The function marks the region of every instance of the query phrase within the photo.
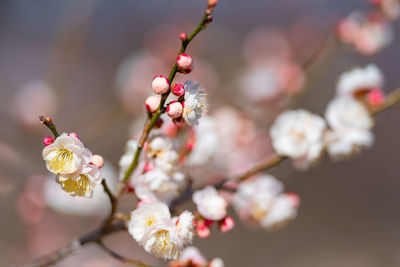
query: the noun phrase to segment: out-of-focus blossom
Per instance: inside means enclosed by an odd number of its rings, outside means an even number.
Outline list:
[[[339,24],[338,33],[339,38],[345,43],[353,45],[360,53],[367,55],[371,55],[376,53],[391,43],[393,39],[393,31],[390,24],[381,14],[374,13],[367,15],[357,12],[353,12]]]
[[[220,258],[215,258],[211,260],[209,264],[209,267],[223,267],[225,266],[224,261]]]
[[[162,73],[168,70],[167,65],[163,61],[152,53],[140,52],[128,57],[122,62],[117,72],[116,85],[117,92],[116,93],[124,109],[128,112],[134,114],[142,110],[143,106],[143,100],[148,96],[150,87],[149,83],[151,82],[154,76],[154,73]]]
[[[382,12],[388,19],[393,20],[398,19],[400,14],[400,1],[398,0],[374,0],[372,1],[371,1],[374,5],[380,8]]]
[[[98,167],[92,164],[84,165],[81,170],[76,173],[72,174],[57,174],[56,181],[61,185],[62,189],[72,196],[83,196],[88,198],[92,197],[96,185],[100,184],[102,179],[100,171]]]
[[[171,217],[168,207],[163,203],[156,202],[152,204],[142,204],[137,209],[132,212],[130,221],[128,225],[128,231],[138,243],[144,247],[146,251],[164,259],[177,259],[185,246],[191,243],[193,236],[193,226],[191,222],[194,219],[190,212],[186,211],[181,214],[181,216],[172,218]]]
[[[328,152],[333,158],[339,158],[345,156],[347,156],[360,151],[362,147],[370,147],[373,143],[374,137],[371,129],[373,126],[373,119],[364,105],[352,97],[346,96],[334,98],[328,105],[325,114],[327,121],[332,130],[327,132],[326,141]]]
[[[193,147],[189,156],[189,163],[195,166],[202,165],[208,162],[213,156],[218,148],[219,139],[215,123],[215,121],[212,117],[204,116],[200,120],[198,125],[194,127],[195,137],[194,147]]]
[[[161,100],[161,97],[158,95],[154,95],[147,97],[145,101],[145,105],[147,110],[151,112],[155,112],[158,108],[160,104]]]
[[[271,175],[264,175],[259,177],[251,179],[241,183],[237,189],[233,199],[233,205],[243,220],[254,223],[268,230],[275,228],[282,225],[289,220],[293,219],[296,215],[296,209],[298,205],[298,198],[293,195],[282,193],[283,189],[283,185]],[[290,202],[285,202],[286,200],[290,200]]]
[[[323,135],[326,125],[324,119],[305,110],[301,109],[297,110],[292,110],[286,111],[279,115],[269,131],[272,139],[272,143],[276,153],[282,156],[287,156],[293,159],[296,166],[303,169],[308,167],[312,163],[319,157],[324,145],[323,142]]]
[[[42,126],[38,122],[38,116],[43,114],[47,114],[49,116],[54,116],[57,110],[57,104],[58,100],[53,88],[44,82],[39,80],[27,83],[17,90],[12,106],[12,114],[14,114],[17,121],[25,126],[33,128]]]
[[[137,149],[137,141],[133,140],[129,140],[126,144],[125,148],[125,152],[120,159],[119,164],[119,168],[120,168],[119,173],[119,177],[121,180],[124,176],[126,171],[129,167],[134,157],[134,155]]]
[[[201,253],[198,248],[193,246],[189,246],[184,249],[181,255],[177,261],[174,261],[170,262],[169,266],[172,267],[188,267],[186,266],[201,267],[207,265],[207,261]]]
[[[297,205],[298,207],[297,197],[290,194],[282,194],[275,198],[271,206],[266,215],[261,219],[260,223],[263,228],[268,229],[275,229],[279,228],[283,226],[291,220],[295,218],[297,214]]]
[[[184,174],[180,172],[175,172],[172,174],[166,172],[158,168],[151,169],[152,170],[134,178],[133,183],[137,197],[142,200],[162,201],[168,203],[174,198],[178,196],[182,189],[185,184]]]
[[[302,88],[304,84],[304,76],[300,67],[293,62],[280,60],[282,61],[271,61],[249,68],[240,79],[240,88],[243,96],[253,102],[270,101],[283,94],[293,94],[299,92]]]
[[[74,174],[84,166],[90,163],[92,158],[92,153],[86,148],[80,140],[65,133],[57,138],[53,144],[46,146],[43,150],[42,154],[43,158],[46,162],[46,166],[48,170],[56,174]]]
[[[198,121],[206,109],[206,93],[204,89],[200,89],[200,84],[191,82],[192,81],[188,81],[184,83],[185,91],[185,96],[184,107],[182,116],[188,126],[198,125]]]
[[[83,216],[96,216],[108,214],[111,208],[109,199],[102,186],[95,187],[92,198],[78,198],[72,197],[65,193],[53,180],[53,179],[48,178],[44,185],[44,195],[47,205],[52,209],[60,213]],[[102,169],[102,173],[107,184],[112,193],[116,194],[118,181],[116,177],[116,172],[107,161],[105,165]]]
[[[198,191],[195,191],[192,198],[197,207],[197,209],[202,216],[207,219],[212,220],[221,220],[226,216],[227,212],[227,203],[224,198],[218,195],[218,191],[212,186],[208,186],[203,189]]]
[[[338,95],[349,95],[354,96],[361,92],[367,92],[373,90],[378,90],[382,89],[383,84],[384,80],[383,75],[377,66],[373,64],[370,64],[363,68],[357,68],[347,72],[343,73],[339,78],[337,86],[337,91]]]

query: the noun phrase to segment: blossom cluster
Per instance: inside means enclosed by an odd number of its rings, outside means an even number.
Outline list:
[[[338,37],[345,43],[353,46],[356,50],[365,55],[371,55],[378,52],[390,44],[393,39],[392,21],[398,19],[400,12],[400,2],[397,0],[374,0],[369,2],[375,7],[372,11],[366,12],[355,11],[339,23],[337,30]]]
[[[93,155],[91,151],[85,147],[76,134],[72,133],[68,134],[64,133],[55,139],[51,137],[45,137],[44,142],[47,146],[43,149],[42,156],[46,163],[46,166],[49,171],[57,175],[56,180],[61,186],[64,191],[73,196],[83,196],[89,198],[91,198],[96,185],[100,183],[102,179],[100,169],[103,165],[103,161],[101,157],[97,155]]]
[[[328,105],[325,112],[325,119],[308,111],[302,109],[285,111],[277,118],[270,131],[273,146],[277,154],[291,158],[296,166],[302,169],[306,169],[319,158],[324,148],[326,148],[330,156],[337,159],[349,156],[360,151],[364,147],[372,146],[374,138],[371,130],[373,126],[373,119],[370,113],[370,108],[376,107],[383,104],[384,96],[382,91],[383,79],[381,72],[375,65],[369,65],[364,68],[355,69],[341,75],[338,82],[336,96]]]
[[[192,242],[193,236],[193,215],[188,211],[183,211],[179,217],[171,217],[169,209],[167,205],[161,202],[155,202],[153,203],[139,203],[138,207],[132,212],[128,227],[128,231],[139,244],[148,252],[165,259],[178,259],[184,247]]]

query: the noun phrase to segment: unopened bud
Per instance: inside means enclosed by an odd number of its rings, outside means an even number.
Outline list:
[[[161,99],[160,96],[156,95],[154,95],[146,98],[145,103],[146,108],[149,112],[154,113],[158,108],[160,104]]]
[[[99,156],[101,155],[96,155],[96,154],[92,156],[92,164],[96,166],[100,169],[104,166],[104,161],[103,157]]]
[[[231,217],[227,216],[221,221],[220,221],[219,225],[219,229],[222,233],[226,233],[230,231],[234,228],[235,224],[234,219]]]
[[[174,119],[175,119],[181,116],[183,112],[183,107],[181,103],[176,101],[174,101],[170,103],[167,108],[167,112],[168,116]]]
[[[187,39],[187,34],[185,33],[180,33],[179,37],[182,41],[186,41]]]
[[[47,146],[53,143],[55,140],[53,137],[49,136],[48,136],[43,139],[43,143]]]
[[[212,8],[216,6],[218,2],[218,0],[208,0],[208,2],[207,3],[209,8]]]
[[[193,61],[193,60],[191,56],[187,54],[183,53],[178,56],[176,62],[180,71],[185,71],[192,67]]]
[[[179,97],[183,95],[184,95],[185,91],[184,86],[181,84],[174,84],[174,85],[171,90],[173,94]]]
[[[372,90],[367,94],[367,98],[368,104],[369,104],[374,107],[382,105],[384,103],[385,97],[381,90],[375,89],[373,90]]]
[[[209,237],[211,233],[210,228],[203,224],[200,225],[198,225],[196,229],[196,232],[199,237],[204,239]]]
[[[152,88],[155,94],[163,94],[169,91],[169,80],[165,77],[161,75],[158,76],[154,77],[152,83]]]

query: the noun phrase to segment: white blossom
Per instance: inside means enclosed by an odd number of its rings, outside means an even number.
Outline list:
[[[241,183],[237,189],[233,199],[233,206],[239,214],[242,219],[259,225],[265,229],[270,230],[284,225],[288,221],[292,219],[296,216],[296,211],[298,204],[298,199],[296,195],[292,194],[282,194],[283,188],[282,183],[272,176],[268,175],[264,175],[259,177],[251,179]]]
[[[77,138],[72,136],[68,136],[65,132],[62,135],[56,138],[54,143],[45,147],[43,150],[42,155],[43,158],[46,162],[46,166],[49,171],[58,174],[74,174],[84,166],[91,162],[92,154],[88,149],[84,147],[83,143]]]
[[[296,217],[297,213],[297,204],[294,200],[291,195],[281,194],[273,201],[271,206],[266,215],[261,219],[260,223],[263,228],[268,229],[275,229],[279,228],[283,226],[288,222]]]
[[[196,205],[199,212],[204,218],[211,220],[219,220],[223,219],[226,215],[227,211],[227,203],[224,198],[218,195],[218,191],[212,186],[208,186],[203,189],[194,192],[192,197],[193,201]]]
[[[292,110],[286,111],[280,114],[270,129],[270,133],[272,140],[272,144],[277,154],[283,156],[287,156],[295,160],[297,164],[303,168],[305,168],[311,163],[318,158],[323,148],[323,133],[326,127],[325,121],[320,117],[300,108],[299,110]]]
[[[108,215],[111,209],[110,201],[102,186],[96,186],[93,192],[92,198],[77,198],[66,194],[58,184],[54,182],[54,177],[48,178],[44,185],[44,195],[47,205],[52,209],[59,213],[83,216],[89,216]],[[113,194],[117,194],[117,186],[116,171],[107,163],[101,170],[101,171],[108,186]]]
[[[338,97],[334,99],[329,103],[325,112],[325,116],[332,130],[327,133],[326,138],[328,153],[335,158],[339,158],[343,156],[347,156],[360,151],[361,147],[370,147],[373,143],[374,137],[371,131],[374,123],[372,118],[365,106],[363,104],[351,97]]]
[[[198,121],[206,109],[206,93],[204,89],[200,89],[200,83],[194,83],[190,81],[186,81],[184,85],[185,89],[184,102],[184,107],[182,116],[188,126],[198,125]]]
[[[92,197],[96,185],[100,184],[102,179],[101,173],[99,168],[91,164],[87,164],[89,165],[83,166],[81,170],[76,173],[72,174],[57,174],[56,181],[61,185],[62,189],[72,196],[83,196],[88,198]]]
[[[194,127],[196,137],[195,138],[195,142],[194,147],[189,156],[189,161],[191,165],[201,165],[206,164],[215,153],[218,147],[219,139],[214,119],[210,117],[203,116],[200,121],[199,125]]]
[[[179,266],[187,266],[190,264],[194,266],[205,266],[207,263],[207,261],[201,253],[198,248],[193,246],[189,246],[184,249],[182,253],[177,262],[172,262],[174,263],[169,265],[172,267]]]
[[[162,219],[170,219],[170,212],[168,208],[165,204],[159,202],[154,204],[145,203],[141,204],[139,208],[135,209],[131,214],[131,218],[128,225],[128,230],[135,240],[140,243],[148,230],[155,224],[160,223]]]
[[[170,218],[171,217],[168,207],[163,203],[155,203],[151,204],[142,204],[137,209],[132,212],[130,221],[128,225],[128,231],[140,245],[142,245],[146,251],[164,259],[177,259],[185,246],[191,243],[193,236],[193,224],[188,222],[193,220],[193,216],[190,212],[186,211],[179,217]]]
[[[180,172],[175,172],[170,174],[166,172],[159,168],[155,168],[143,174],[135,177],[133,180],[133,185],[135,189],[136,194],[139,199],[144,200],[160,201],[168,203],[174,198],[178,196],[182,188],[185,183],[184,174]]]
[[[383,85],[383,75],[377,66],[373,64],[370,64],[363,68],[357,68],[350,71],[344,73],[339,77],[339,81],[337,87],[337,91],[338,95],[353,95],[359,91],[364,90],[380,89]]]

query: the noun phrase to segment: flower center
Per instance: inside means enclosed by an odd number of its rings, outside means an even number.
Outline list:
[[[63,148],[64,149],[58,149],[56,153],[56,155],[49,163],[50,168],[54,170],[55,172],[60,173],[67,173],[74,169],[73,160],[73,153],[67,149]]]
[[[156,239],[152,247],[152,252],[156,255],[168,255],[170,258],[173,251],[173,249],[174,245],[170,238],[170,234],[168,230],[163,230],[159,232],[158,232],[156,236]]]
[[[73,195],[79,196],[83,196],[88,194],[91,192],[90,187],[90,182],[87,176],[85,175],[80,174],[78,179],[75,180],[71,178],[64,181],[61,181],[62,188],[67,192]]]

